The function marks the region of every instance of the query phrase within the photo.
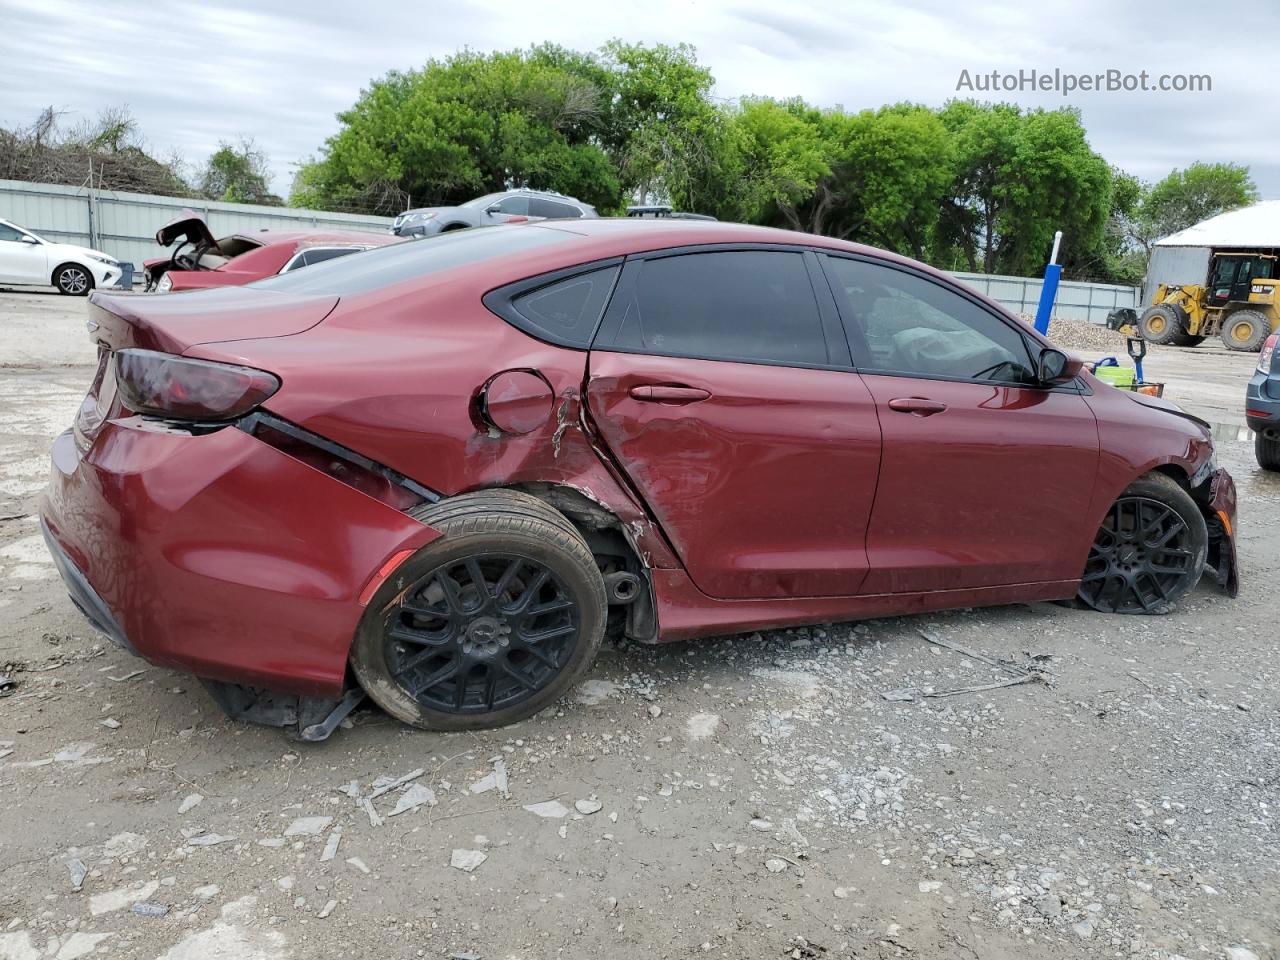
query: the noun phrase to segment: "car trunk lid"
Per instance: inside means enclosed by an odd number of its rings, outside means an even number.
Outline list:
[[[225,287],[199,291],[161,295],[95,292],[89,298],[87,323],[92,340],[112,350],[136,347],[180,354],[198,344],[232,340],[285,337],[303,332],[323,320],[339,302],[336,295],[303,295],[241,287]]]

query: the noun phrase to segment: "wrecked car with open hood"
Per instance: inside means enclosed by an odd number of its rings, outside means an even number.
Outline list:
[[[52,479],[40,511],[46,538],[76,604],[109,637],[150,661],[198,674],[233,713],[324,731],[361,690],[401,721],[438,730],[513,723],[550,704],[586,672],[606,635],[648,643],[773,627],[983,605],[1066,599],[1100,612],[1166,613],[1209,571],[1224,589],[1235,591],[1234,489],[1200,421],[1110,388],[1003,309],[936,271],[894,255],[825,237],[715,222],[596,220],[462,232],[379,250],[242,287],[151,299],[94,293],[89,315],[100,363],[74,425],[54,442]]]

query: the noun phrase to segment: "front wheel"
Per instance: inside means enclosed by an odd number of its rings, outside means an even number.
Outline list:
[[[94,280],[92,274],[84,267],[77,264],[67,264],[58,268],[53,275],[53,284],[58,290],[60,294],[74,296],[85,296],[94,288]]]
[[[1167,614],[1199,581],[1207,553],[1208,535],[1205,521],[1188,493],[1171,478],[1159,473],[1150,473],[1131,484],[1114,503],[1098,531],[1088,557],[1077,596],[1081,604],[1099,612],[1130,614]]]
[[[444,534],[405,562],[376,593],[358,627],[350,659],[357,679],[374,701],[397,719],[428,730],[460,730],[504,726],[530,717],[564,694],[588,669],[599,651],[607,616],[607,600],[602,575],[585,541],[562,514],[533,497],[513,491],[493,490],[461,495],[415,509],[412,515]]]

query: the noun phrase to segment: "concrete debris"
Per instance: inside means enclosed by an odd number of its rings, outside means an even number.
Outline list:
[[[67,865],[70,873],[73,892],[80,892],[88,872],[86,867],[82,861],[78,859],[71,859]]]
[[[415,810],[423,805],[435,806],[437,801],[434,791],[421,784],[413,784],[401,794],[396,805],[389,815],[392,817]]]
[[[372,827],[379,827],[384,823],[383,819],[378,813],[369,798],[361,798],[360,803],[368,817]]]
[[[578,813],[585,816],[594,814],[600,811],[604,805],[601,802],[593,799],[584,799],[575,801],[575,807]]]
[[[129,832],[123,832],[108,839],[103,845],[102,851],[104,858],[117,859],[132,856],[141,852],[147,846],[147,839],[135,833]]]
[[[371,872],[369,867],[364,862],[361,858],[357,857],[349,857],[345,862],[362,873],[367,874]]]
[[[118,729],[121,725],[120,721],[112,717],[108,717],[99,721],[99,724],[109,729]]]
[[[159,881],[150,881],[143,884],[129,887],[121,887],[90,897],[89,905],[91,916],[98,916],[123,909],[135,903],[146,900],[159,889]]]
[[[697,713],[690,716],[686,723],[686,736],[693,741],[700,741],[714,736],[719,728],[721,720],[718,715],[711,713]]]
[[[201,794],[195,793],[186,796],[180,804],[178,810],[179,815],[185,814],[200,804],[204,798]]]
[[[451,853],[450,866],[468,873],[472,872],[487,860],[488,855],[484,852],[479,850],[455,849]]]
[[[788,862],[779,858],[771,858],[766,860],[764,864],[767,870],[771,873],[780,873],[788,869]]]
[[[1226,948],[1225,952],[1226,960],[1259,960],[1258,956],[1255,952],[1248,948],[1240,945],[1234,945]]]
[[[839,899],[846,899],[849,895],[849,890],[844,887],[836,887],[833,891],[834,896]]]
[[[576,699],[578,703],[588,706],[597,706],[616,695],[619,691],[618,685],[611,681],[598,678],[593,678],[585,681],[579,685],[576,691]]]
[[[359,800],[361,792],[359,781],[354,779],[336,788],[338,792],[342,793],[355,800]]]
[[[341,830],[336,828],[330,833],[323,851],[320,857],[320,862],[328,862],[335,858],[341,838]]]
[[[647,709],[648,716],[652,719],[658,719],[662,714],[662,708],[655,704],[651,704]]]
[[[941,889],[942,881],[931,880],[929,881],[920,881],[918,884],[918,890],[922,893],[928,893],[935,892]]]
[[[333,818],[326,816],[313,816],[294,819],[284,833],[285,838],[301,836],[316,836],[323,832],[332,822]]]
[[[285,844],[285,840],[282,838],[266,838],[256,841],[259,846],[270,848],[282,848]]]
[[[192,892],[195,897],[202,900],[210,900],[218,896],[221,891],[219,886],[215,884],[210,884],[195,888]]]
[[[391,778],[381,777],[371,785],[371,791],[367,799],[374,800],[421,776],[426,772],[424,768],[418,768],[398,778]]]
[[[524,805],[522,809],[544,818],[559,819],[568,815],[570,810],[557,800],[551,800],[528,805]]]
[[[78,931],[69,935],[66,939],[59,942],[51,939],[49,946],[51,949],[56,943],[57,949],[53,956],[53,960],[77,960],[90,954],[96,950],[98,945],[110,937],[111,933],[87,933]]]
[[[137,915],[145,917],[158,918],[166,916],[170,909],[167,905],[150,902],[141,902],[133,904],[130,908],[130,912]]]
[[[335,899],[329,899],[317,915],[317,919],[326,919],[334,912],[339,902]]]
[[[772,832],[774,828],[773,823],[766,819],[756,818],[749,821],[749,825],[754,829],[763,832]]]
[[[212,846],[234,841],[237,838],[233,836],[226,836],[215,833],[209,833],[196,836],[187,840],[188,845],[201,847]]]

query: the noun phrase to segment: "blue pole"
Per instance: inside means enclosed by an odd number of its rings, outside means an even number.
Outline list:
[[[1036,330],[1043,335],[1047,333],[1049,325],[1051,312],[1055,301],[1061,273],[1061,265],[1050,263],[1046,268],[1034,325]]]

